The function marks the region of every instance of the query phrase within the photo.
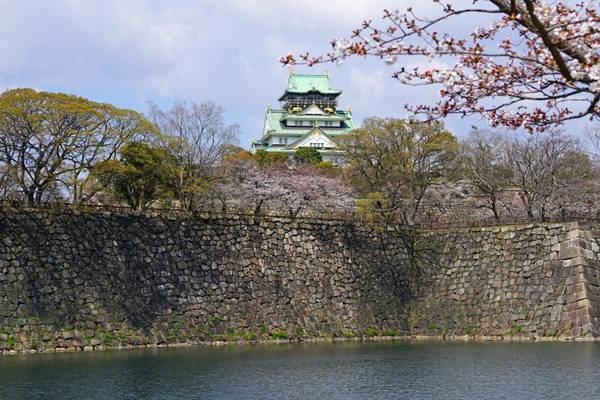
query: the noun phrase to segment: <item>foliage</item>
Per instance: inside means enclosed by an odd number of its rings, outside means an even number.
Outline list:
[[[427,327],[428,330],[430,331],[434,331],[438,330],[438,326],[434,323],[430,323]]]
[[[301,338],[305,337],[306,333],[304,329],[300,326],[297,326],[294,330],[294,336],[297,338]]]
[[[341,62],[350,56],[374,56],[385,60],[388,65],[401,64],[393,76],[405,85],[438,85],[440,98],[435,104],[407,106],[410,111],[431,118],[440,118],[452,114],[464,115],[479,114],[485,116],[492,126],[523,127],[531,131],[541,131],[565,121],[586,116],[598,120],[600,113],[600,20],[597,1],[578,2],[527,0],[474,0],[471,6],[460,7],[450,0],[433,0],[440,6],[438,14],[430,18],[417,16],[410,6],[405,12],[384,10],[382,25],[366,19],[354,32],[351,39],[332,39],[333,52],[323,56],[301,55],[299,61],[291,53],[280,59],[283,64],[304,62],[310,65],[326,61]],[[474,27],[468,39],[444,32],[446,23],[472,23],[490,17],[496,18],[487,26]],[[406,68],[405,65],[419,65],[421,60],[406,60],[414,57],[430,60],[437,58],[441,61],[425,67]]]
[[[377,336],[378,333],[376,329],[371,327],[365,330],[364,335],[368,337],[373,337]]]
[[[363,194],[368,201],[363,206],[371,205],[373,212],[380,214],[384,222],[401,222],[406,225],[413,225],[426,192],[432,185],[441,181],[453,167],[456,156],[458,144],[454,136],[445,130],[441,123],[423,123],[416,121],[407,121],[399,119],[385,119],[372,117],[365,119],[362,127],[354,131],[342,144],[345,148],[348,164],[347,177],[359,193]]]
[[[110,188],[118,199],[138,210],[144,210],[160,199],[166,199],[172,197],[172,173],[169,154],[161,147],[153,147],[145,143],[133,141],[123,146],[120,160],[108,160],[96,166],[93,173],[105,187]]]
[[[262,165],[283,164],[288,162],[289,158],[286,153],[280,152],[267,151],[263,149],[259,149],[255,155],[255,159]]]
[[[289,336],[284,328],[280,328],[271,332],[270,335],[272,339],[282,339],[284,340],[289,338]]]
[[[31,206],[36,206],[47,200],[68,194],[72,202],[82,202],[91,199],[98,190],[88,172],[97,164],[115,158],[120,147],[129,140],[145,136],[154,131],[152,125],[138,113],[66,94],[37,91],[30,89],[15,89],[3,92],[0,96],[0,182],[5,195],[22,198]]]
[[[169,154],[173,172],[171,175],[173,195],[181,207],[188,209],[198,208],[198,201],[203,199],[203,194],[210,188],[215,169],[223,157],[234,152],[238,152],[243,149],[233,145],[238,141],[240,128],[237,124],[226,125],[224,121],[224,110],[213,102],[189,103],[182,101],[177,101],[170,109],[164,110],[151,102],[149,117],[161,131],[162,135],[157,136],[159,145],[163,147]]]
[[[294,157],[295,161],[302,163],[306,163],[314,165],[317,165],[322,162],[322,157],[318,150],[314,148],[308,147],[302,147],[295,152]]]
[[[231,144],[226,144],[221,147],[222,158],[223,157],[224,157],[236,154],[243,153],[245,153],[252,154],[243,148],[235,144],[229,143]]]
[[[260,149],[255,152],[254,157],[257,162],[262,165],[283,164],[288,162],[289,158],[286,153],[273,151],[269,151],[262,149]]]
[[[369,192],[363,197],[356,200],[356,213],[361,216],[362,220],[368,222],[376,222],[381,220],[381,216],[382,210],[386,210],[390,209],[386,196],[380,192]]]
[[[261,334],[265,334],[267,332],[267,328],[265,324],[264,323],[260,324],[259,329],[259,330]]]
[[[245,161],[247,162],[255,160],[255,156],[247,150],[242,149],[236,152],[229,152],[224,155],[223,159],[218,167],[222,167],[224,163],[235,163],[239,161]]]
[[[333,171],[335,168],[334,164],[330,161],[322,161],[315,165],[319,168],[324,171]]]
[[[257,149],[254,155],[256,160],[257,161],[262,164],[265,158],[269,152],[267,150],[263,149]]]

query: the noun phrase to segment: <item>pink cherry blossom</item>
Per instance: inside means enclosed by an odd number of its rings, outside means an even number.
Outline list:
[[[439,85],[440,100],[432,104],[406,105],[407,110],[431,120],[453,114],[462,115],[483,115],[491,126],[503,126],[515,129],[520,127],[532,131],[542,131],[571,119],[586,117],[598,121],[600,114],[600,17],[598,0],[570,2],[563,1],[513,0],[474,0],[471,7],[455,8],[452,1],[432,0],[440,6],[439,15],[431,18],[420,17],[410,7],[405,12],[384,10],[382,24],[368,20],[355,30],[350,39],[332,39],[332,52],[325,55],[313,56],[307,53],[296,57],[290,53],[280,59],[283,64],[304,63],[310,65],[329,61],[339,63],[351,56],[373,56],[381,58],[387,64],[398,64],[410,57],[454,59],[454,63],[448,67],[412,68],[399,67],[392,76],[405,85]],[[469,37],[458,37],[438,32],[447,21],[464,16],[490,16],[497,18],[487,27],[475,27]]]

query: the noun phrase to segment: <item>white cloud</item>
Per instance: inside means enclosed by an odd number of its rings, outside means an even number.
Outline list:
[[[406,0],[291,0],[287,1],[233,0],[43,0],[0,0],[0,88],[27,86],[48,90],[63,91],[144,111],[146,99],[167,105],[177,98],[196,100],[214,99],[228,110],[230,119],[239,121],[245,133],[244,141],[259,133],[262,126],[260,120],[268,103],[274,106],[286,83],[287,72],[277,61],[278,57],[291,51],[297,53],[309,50],[313,53],[328,51],[330,38],[347,36],[366,18],[380,19],[382,9],[387,7],[402,8],[413,2]],[[344,90],[341,105],[352,104],[356,116],[385,112],[396,116],[404,97],[404,89],[389,77],[392,71],[377,60],[358,61],[339,68],[329,66],[333,82]],[[425,12],[438,5],[427,2],[418,6]]]
[[[383,70],[379,69],[374,71],[373,70],[365,71],[356,67],[352,67],[350,70],[350,87],[354,94],[357,98],[361,106],[376,103],[381,97],[385,88],[385,80],[390,77],[385,75]]]

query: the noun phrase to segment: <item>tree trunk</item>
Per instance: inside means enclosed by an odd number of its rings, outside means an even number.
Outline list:
[[[491,207],[494,217],[497,222],[500,222],[500,217],[497,206],[497,200],[495,194],[496,193],[491,193],[489,198]]]
[[[261,199],[256,205],[254,211],[254,216],[259,216],[261,212],[261,208],[264,200]]]

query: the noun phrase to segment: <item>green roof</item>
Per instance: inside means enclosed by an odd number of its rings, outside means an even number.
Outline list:
[[[266,136],[275,134],[284,136],[291,135],[295,136],[304,134],[312,129],[314,127],[284,127],[281,123],[282,117],[289,113],[285,110],[269,108],[267,111],[265,118],[266,128]],[[355,127],[352,117],[352,113],[350,111],[340,110],[336,110],[335,114],[327,116],[314,116],[310,119],[319,119],[342,120],[347,125],[347,129],[334,128],[330,128],[323,126],[319,126],[320,129],[329,135],[336,136],[342,134],[346,134]]]
[[[288,81],[288,86],[285,92],[292,93],[307,93],[313,91],[325,94],[340,94],[341,90],[331,88],[328,74],[290,74]]]

